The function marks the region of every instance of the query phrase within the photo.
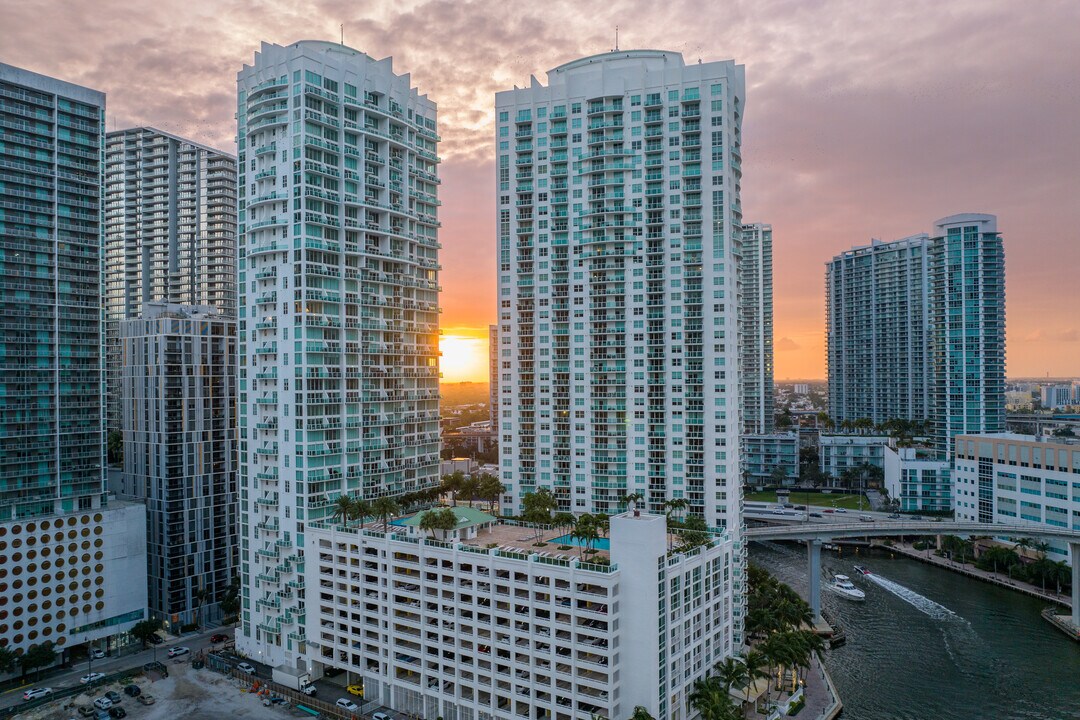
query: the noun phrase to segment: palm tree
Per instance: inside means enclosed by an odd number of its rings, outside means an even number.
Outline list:
[[[467,475],[462,478],[459,489],[459,492],[468,503],[471,508],[473,501],[479,490],[479,479],[471,475]]]
[[[644,495],[641,493],[634,492],[636,493],[630,493],[624,496],[623,503],[627,505],[628,509],[632,510],[635,515],[639,514],[637,503],[644,500]]]
[[[456,471],[442,477],[442,491],[451,493],[452,506],[456,506],[457,495],[461,491],[465,478],[464,472]]]
[[[372,514],[371,505],[368,501],[362,498],[356,497],[351,500],[348,515],[348,519],[356,521],[357,520],[363,523],[364,519]]]
[[[572,535],[581,541],[579,548],[579,558],[583,556],[587,551],[592,543],[597,539],[599,535],[594,516],[587,514],[583,514],[577,518]]]
[[[371,506],[371,512],[381,520],[385,530],[390,517],[394,516],[400,512],[400,508],[397,502],[393,497],[387,496],[383,496],[376,499]]]
[[[352,505],[352,499],[346,494],[341,494],[335,501],[333,519],[339,521],[345,521],[349,517]]]
[[[749,681],[749,677],[746,666],[742,661],[733,657],[727,657],[723,662],[719,662],[714,665],[713,669],[717,676],[724,685],[726,691],[730,691],[732,687],[740,687]]]
[[[572,513],[564,512],[557,512],[552,519],[552,522],[562,535],[568,534],[575,523],[576,519]]]
[[[505,492],[505,488],[498,478],[488,473],[482,473],[479,480],[478,494],[480,498],[488,500],[489,504],[489,512],[493,512],[500,495]]]
[[[690,704],[698,711],[702,720],[735,720],[737,714],[727,689],[717,677],[706,677],[696,680],[689,695]]]
[[[630,720],[655,720],[655,719],[644,706],[639,706],[634,707],[633,713],[630,718]]]
[[[743,663],[746,668],[747,679],[746,690],[746,702],[749,703],[750,690],[756,680],[770,677],[768,670],[768,660],[763,652],[752,648],[743,656]]]

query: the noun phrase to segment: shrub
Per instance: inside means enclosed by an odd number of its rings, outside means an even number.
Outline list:
[[[805,700],[805,693],[800,699],[790,707],[788,713],[789,716],[794,716],[798,714],[806,705]]]
[[[568,545],[559,545],[557,550],[564,551],[568,551],[573,549],[572,546]]]
[[[546,547],[548,543],[544,542],[538,542],[533,544],[534,547]]]

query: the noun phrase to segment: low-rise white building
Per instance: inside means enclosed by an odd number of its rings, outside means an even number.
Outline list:
[[[956,436],[954,454],[954,499],[955,517],[959,521],[994,522],[1016,524],[1032,523],[1080,531],[1080,443],[1067,443],[1058,438],[1007,433],[998,434]],[[1051,542],[1047,551],[1050,559],[1070,561],[1067,544]]]
[[[743,467],[743,475],[745,483],[756,485],[776,484],[773,474],[776,469],[782,470],[784,474],[783,484],[795,484],[799,477],[799,437],[797,433],[749,434],[740,436]]]
[[[952,509],[952,462],[937,452],[922,448],[898,448],[886,447],[884,455],[884,484],[890,498],[899,500],[901,511],[942,512]]]
[[[510,523],[484,526],[471,541],[448,543],[410,535],[316,523],[308,525],[307,602],[308,669],[317,677],[330,667],[348,671],[350,681],[364,683],[365,697],[406,713],[459,720],[491,720],[495,718],[624,719],[640,704],[654,716],[676,720],[693,717],[687,700],[693,682],[742,645],[742,547],[725,534],[716,534],[712,547],[669,553],[666,520],[663,516],[627,513],[610,518],[610,539],[598,543],[603,564],[582,562],[579,549],[558,551],[574,542],[565,535],[537,548],[533,530]]]
[[[895,440],[887,436],[872,436],[841,434],[829,435],[823,433],[820,437],[820,468],[822,473],[839,478],[846,469],[857,467],[865,463],[884,470],[885,458],[885,448],[895,448]]]

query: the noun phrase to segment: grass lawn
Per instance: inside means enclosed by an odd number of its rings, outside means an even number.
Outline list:
[[[807,504],[826,507],[839,507],[851,510],[858,510],[860,497],[858,493],[851,494],[840,491],[831,493],[811,492],[812,493],[792,492],[788,501],[797,505]],[[751,502],[762,502],[777,503],[775,491],[767,491],[758,493],[750,493],[745,496],[745,500]],[[863,498],[863,510],[870,510],[869,502]]]

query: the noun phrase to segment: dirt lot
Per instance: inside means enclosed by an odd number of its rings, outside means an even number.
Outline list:
[[[168,664],[169,678],[152,680],[146,677],[138,677],[135,681],[145,694],[153,695],[157,702],[151,706],[143,706],[136,699],[125,696],[121,705],[127,711],[129,720],[212,720],[232,718],[310,718],[311,716],[295,710],[263,706],[260,699],[242,690],[239,682],[208,669],[192,670],[187,662]],[[115,684],[97,688],[92,695],[83,694],[51,703],[47,706],[14,716],[21,720],[67,720],[78,717],[78,707],[91,705],[94,699],[100,697],[108,690],[122,691],[121,685]]]

